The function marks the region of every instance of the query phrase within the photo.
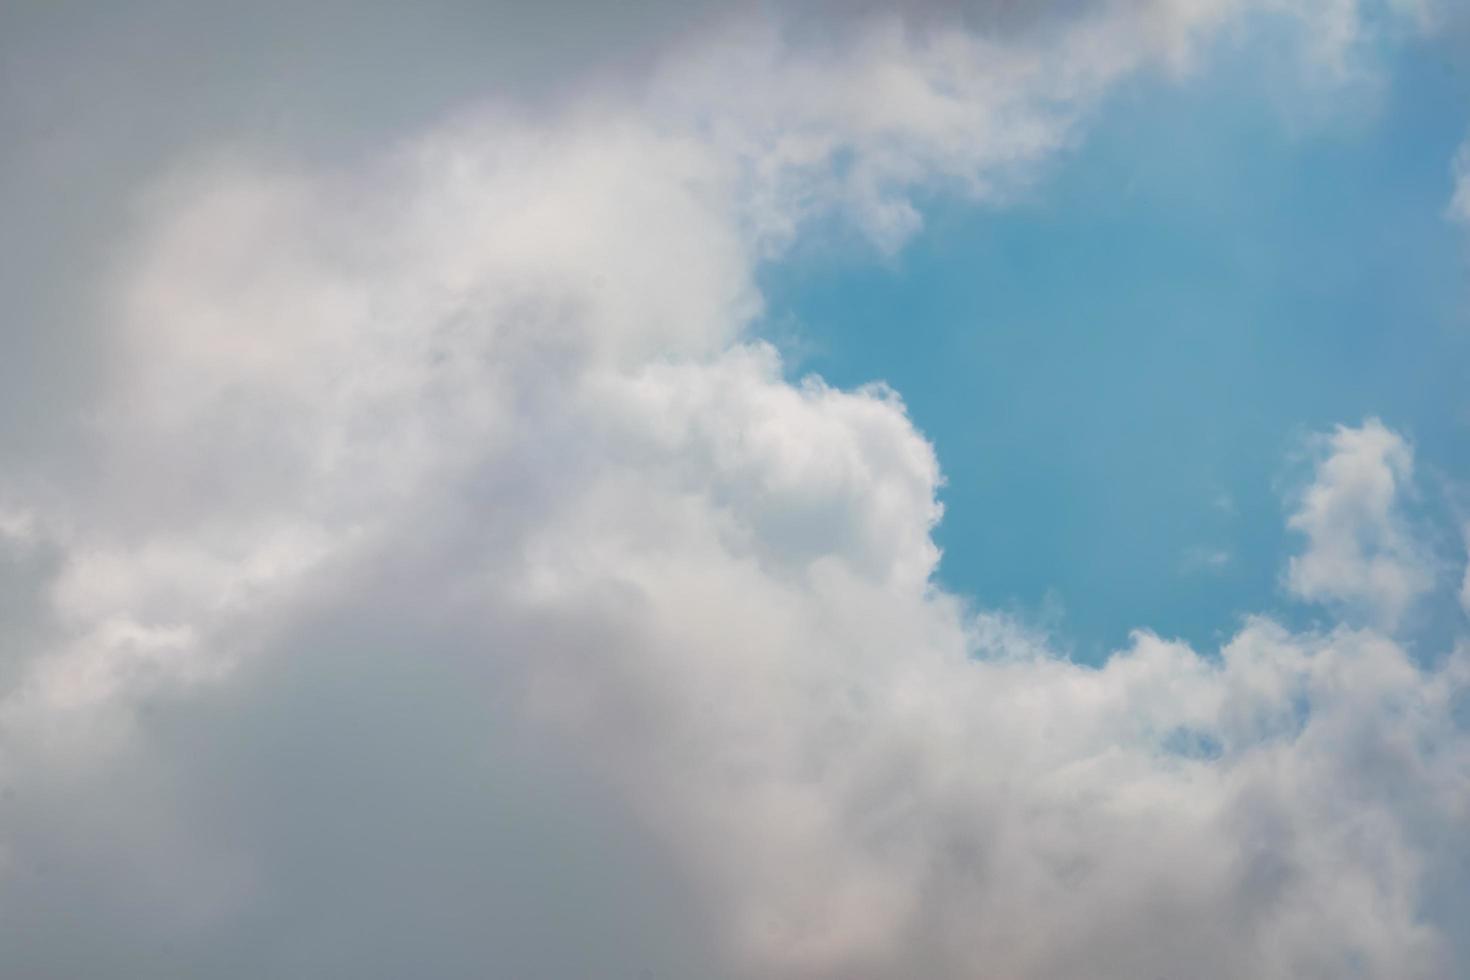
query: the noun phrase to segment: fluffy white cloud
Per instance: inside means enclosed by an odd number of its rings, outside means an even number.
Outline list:
[[[1399,497],[1412,481],[1413,453],[1407,442],[1373,418],[1359,428],[1340,427],[1322,441],[1327,454],[1319,461],[1314,482],[1303,492],[1298,510],[1289,517],[1289,526],[1307,536],[1306,551],[1291,559],[1287,572],[1287,587],[1305,600],[1338,602],[1355,611],[1364,611],[1380,624],[1392,628],[1413,601],[1434,586],[1432,558],[1413,537],[1399,508]]]
[[[911,190],[935,182],[981,198],[1001,193],[1061,144],[1095,92],[1130,69],[1179,60],[1236,5],[1090,6],[1081,17],[999,45],[942,20],[915,32],[881,16],[828,45],[794,46],[765,28],[669,61],[641,96],[579,103],[548,119],[488,110],[411,141],[370,169],[304,172],[231,157],[184,169],[147,199],[109,295],[111,357],[86,444],[9,478],[0,491],[1,637],[14,647],[0,701],[0,945],[8,967],[23,976],[280,976],[1141,977],[1451,977],[1461,963],[1470,746],[1458,714],[1467,676],[1463,654],[1425,666],[1371,625],[1303,635],[1255,618],[1217,652],[1201,653],[1142,631],[1100,669],[1071,664],[1005,616],[975,611],[933,584],[939,467],[894,391],[787,381],[775,352],[743,335],[761,305],[754,274],[815,216],[841,213],[889,248],[915,228]],[[1293,523],[1309,540],[1289,575],[1301,595],[1370,607],[1392,622],[1423,584],[1393,503],[1411,465],[1402,439],[1375,423],[1338,431]]]

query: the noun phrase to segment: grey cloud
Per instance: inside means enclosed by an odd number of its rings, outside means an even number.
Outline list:
[[[223,689],[192,698],[147,700],[132,749],[76,782],[55,775],[21,784],[9,796],[10,843],[20,857],[3,892],[5,965],[27,977],[99,976],[216,977],[349,975],[367,977],[712,976],[697,907],[661,848],[624,814],[591,761],[518,731],[512,696],[483,668],[488,646],[509,641],[481,627],[446,622],[425,598],[359,582],[348,603],[311,610],[276,634],[277,654]]]
[[[722,5],[709,3],[467,2],[440,0],[408,7],[390,2],[190,3],[159,0],[122,4],[22,0],[0,9],[0,126],[7,148],[0,160],[0,293],[5,357],[0,360],[0,458],[54,453],[58,442],[74,438],[111,352],[98,332],[97,283],[135,219],[133,205],[142,186],[184,157],[222,145],[249,146],[292,157],[348,162],[434,122],[462,104],[494,99],[545,101],[586,84],[589,76],[610,87],[646,68],[664,48],[714,17]]]

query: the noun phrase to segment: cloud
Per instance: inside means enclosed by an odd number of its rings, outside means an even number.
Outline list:
[[[1407,441],[1371,418],[1358,428],[1339,427],[1321,442],[1327,454],[1318,461],[1314,482],[1303,492],[1298,508],[1287,524],[1307,537],[1306,551],[1290,560],[1286,578],[1288,588],[1302,599],[1339,603],[1351,611],[1362,611],[1384,626],[1394,627],[1413,601],[1434,586],[1433,559],[1413,536],[1400,510],[1399,497],[1412,482],[1413,454]]]
[[[1232,555],[1230,551],[1218,548],[1194,547],[1186,551],[1183,558],[1182,566],[1186,571],[1199,572],[1218,572],[1231,563]]]
[[[917,32],[881,12],[824,49],[758,25],[663,57],[636,94],[592,94],[547,111],[506,104],[465,114],[362,165],[298,166],[234,150],[188,161],[139,201],[101,302],[106,353],[83,436],[5,475],[0,540],[8,660],[0,706],[0,943],[7,969],[24,976],[589,976],[827,977],[1450,976],[1464,959],[1462,869],[1470,747],[1457,712],[1466,682],[1463,652],[1423,666],[1373,620],[1305,634],[1256,617],[1218,651],[1198,651],[1143,631],[1099,668],[1067,662],[1039,635],[936,586],[939,462],[893,390],[788,380],[776,352],[746,335],[761,306],[758,269],[826,217],[840,216],[882,248],[897,248],[920,220],[913,194],[935,186],[997,201],[1069,138],[1096,93],[1131,70],[1175,59],[1233,7],[1104,5],[998,42],[944,22]],[[1338,431],[1294,522],[1309,542],[1289,573],[1299,593],[1398,616],[1421,585],[1393,502],[1412,465],[1403,439],[1375,423]]]
[[[1464,223],[1470,223],[1470,142],[1461,147],[1457,153],[1452,166],[1452,174],[1454,186],[1449,207],[1449,214],[1452,219]]]

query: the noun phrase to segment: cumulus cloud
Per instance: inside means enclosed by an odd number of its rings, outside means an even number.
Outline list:
[[[227,150],[180,167],[142,199],[103,298],[106,365],[76,444],[8,472],[0,489],[0,634],[9,648],[0,707],[0,957],[19,976],[275,976],[1140,977],[1451,977],[1461,963],[1470,746],[1460,718],[1467,666],[1461,653],[1423,665],[1385,631],[1426,584],[1394,503],[1412,468],[1407,443],[1377,422],[1337,431],[1292,523],[1308,540],[1287,574],[1299,595],[1374,610],[1368,619],[1305,634],[1257,617],[1215,652],[1141,632],[1099,668],[1074,665],[1013,619],[972,608],[936,585],[939,463],[893,390],[788,380],[776,352],[746,334],[761,305],[756,273],[820,217],[839,216],[888,249],[915,231],[920,187],[996,201],[1069,138],[1096,93],[1132,70],[1180,61],[1236,4],[1094,5],[998,39],[961,23],[873,14],[824,46],[749,23],[665,56],[634,94],[592,95],[540,114],[507,105],[467,113],[358,167],[298,167]]]
[[[1394,627],[1412,602],[1434,585],[1433,563],[1427,551],[1414,538],[1400,509],[1400,497],[1411,485],[1414,455],[1407,441],[1372,418],[1358,428],[1341,427],[1321,441],[1325,453],[1288,524],[1308,539],[1304,553],[1292,558],[1286,572],[1290,591],[1307,600],[1333,602],[1364,612],[1384,626]]]

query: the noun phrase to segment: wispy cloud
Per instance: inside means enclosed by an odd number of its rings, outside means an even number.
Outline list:
[[[1458,150],[1452,166],[1453,189],[1448,211],[1451,218],[1462,223],[1470,223],[1470,141]]]
[[[1229,550],[1221,548],[1195,547],[1186,551],[1183,560],[1183,566],[1186,571],[1219,571],[1228,566],[1232,560],[1232,555]]]

